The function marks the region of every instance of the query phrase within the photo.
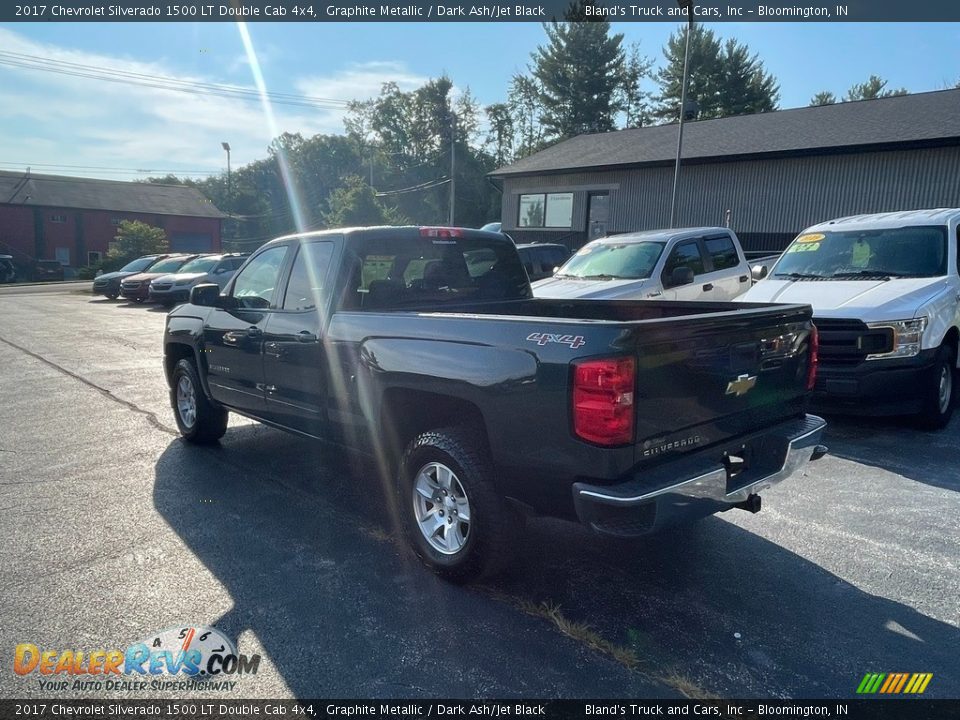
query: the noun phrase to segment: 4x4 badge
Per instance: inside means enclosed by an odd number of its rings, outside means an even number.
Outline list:
[[[541,346],[551,343],[556,343],[569,345],[572,349],[576,349],[585,344],[585,340],[583,336],[564,335],[547,333],[531,333],[525,340],[534,342]]]
[[[744,395],[756,385],[757,377],[745,374],[741,374],[735,380],[728,382],[726,390],[726,395],[734,395],[738,397]]]

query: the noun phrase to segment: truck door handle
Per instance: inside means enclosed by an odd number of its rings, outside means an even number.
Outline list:
[[[714,287],[712,283],[708,283],[703,285],[703,291],[711,291]]]
[[[748,276],[744,275],[739,277],[739,282],[741,283],[748,282],[749,278]]]
[[[306,343],[313,342],[317,341],[318,337],[314,334],[308,331],[301,331],[297,336],[297,340],[302,343]]]

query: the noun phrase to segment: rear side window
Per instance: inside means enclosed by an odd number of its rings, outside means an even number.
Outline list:
[[[321,306],[325,293],[325,282],[333,250],[333,244],[329,242],[302,243],[297,254],[288,283],[283,305],[284,310],[302,311],[314,309]]]
[[[484,239],[416,237],[399,239],[392,237],[382,239],[372,238],[357,241],[351,248],[353,257],[347,260],[350,276],[342,304],[345,309],[377,310],[409,306],[429,307],[437,305],[530,298],[529,283],[513,244]]]
[[[676,268],[689,267],[694,273],[694,275],[699,275],[704,273],[704,266],[698,243],[695,241],[687,241],[676,246],[668,258],[664,270],[664,277],[669,278]]]
[[[706,251],[711,258],[714,270],[722,270],[739,266],[739,259],[738,254],[731,238],[727,236],[722,237],[710,238],[705,240]]]

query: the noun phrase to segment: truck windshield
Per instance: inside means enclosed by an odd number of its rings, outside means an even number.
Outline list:
[[[411,305],[425,306],[482,301],[525,299],[531,297],[529,283],[514,245],[506,242],[456,237],[420,237],[407,239],[387,238],[370,238],[357,243],[347,292],[343,302],[344,309],[384,309]]]
[[[945,229],[941,227],[916,226],[912,227],[855,231],[806,233],[796,238],[773,269],[772,276],[781,279],[838,279],[916,277],[934,277],[946,274],[947,260],[947,239]]]
[[[664,242],[613,243],[606,241],[590,243],[577,252],[557,273],[555,277],[568,277],[606,279],[640,279],[650,277],[664,249]]]

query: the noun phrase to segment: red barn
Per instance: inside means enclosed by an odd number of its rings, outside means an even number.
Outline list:
[[[0,254],[12,255],[16,264],[30,266],[37,260],[56,260],[66,267],[76,268],[96,263],[104,256],[116,234],[117,227],[123,220],[137,220],[165,229],[172,251],[216,251],[221,249],[221,222],[225,216],[197,189],[184,186],[33,174],[29,172],[0,171]]]

